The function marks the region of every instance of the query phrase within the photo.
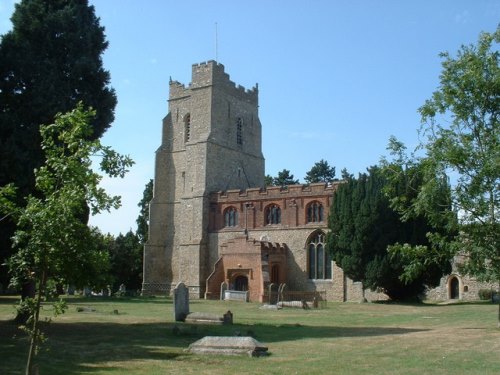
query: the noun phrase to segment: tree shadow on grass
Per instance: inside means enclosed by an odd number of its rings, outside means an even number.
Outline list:
[[[44,347],[47,351],[42,351],[37,361],[40,365],[41,373],[60,374],[71,374],[115,369],[119,367],[118,363],[128,361],[167,360],[189,360],[190,355],[184,351],[193,342],[205,336],[252,336],[267,345],[284,341],[329,338],[333,340],[345,337],[366,337],[409,334],[426,330],[419,329],[384,327],[347,327],[321,326],[261,324],[245,325],[240,324],[219,326],[211,325],[198,325],[182,323],[137,323],[133,324],[107,323],[76,323],[54,322],[44,327],[48,340]],[[3,358],[0,367],[0,374],[16,374],[23,368],[28,345],[27,339],[12,322],[0,321],[0,352]]]

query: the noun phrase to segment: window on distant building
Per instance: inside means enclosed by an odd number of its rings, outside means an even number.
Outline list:
[[[236,128],[237,134],[236,132],[237,138],[237,143],[238,145],[242,145],[243,143],[242,131],[243,127],[243,119],[240,117],[238,117],[236,123]]]
[[[224,220],[225,227],[234,227],[238,225],[238,212],[236,208],[234,207],[230,207],[225,210],[224,215]]]
[[[267,225],[280,224],[281,222],[281,210],[279,206],[275,204],[268,205],[265,211],[265,221]]]
[[[184,138],[185,142],[189,142],[191,133],[190,122],[190,115],[189,113],[185,115],[184,120],[185,129],[184,130]]]
[[[322,232],[315,232],[310,238],[307,245],[308,257],[308,273],[309,279],[332,279],[332,262],[330,256],[325,248],[325,234]]]
[[[323,214],[324,212],[322,204],[316,201],[314,201],[308,205],[306,209],[307,223],[310,223],[323,222]]]

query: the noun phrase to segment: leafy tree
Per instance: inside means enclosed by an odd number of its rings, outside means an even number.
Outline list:
[[[153,181],[152,179],[146,184],[142,199],[141,200],[138,205],[140,208],[140,212],[138,217],[136,221],[137,225],[137,229],[136,234],[141,244],[144,245],[148,239],[149,205],[153,197]]]
[[[429,216],[436,216],[432,203],[436,195],[436,181],[446,175],[452,182],[452,208],[458,215],[460,227],[455,239],[442,248],[452,254],[464,254],[465,260],[462,270],[482,280],[500,282],[500,226],[498,217],[500,196],[500,129],[498,116],[500,109],[500,78],[499,57],[500,27],[493,33],[481,33],[477,45],[462,46],[454,58],[448,53],[442,53],[442,70],[439,87],[419,110],[422,118],[421,133],[424,137],[420,147],[425,154],[412,162],[421,165],[425,172],[424,182],[414,199],[409,200],[405,198],[395,201],[394,205],[409,217],[424,213]],[[439,252],[428,252],[415,256],[415,249],[407,248],[399,251],[413,261],[406,269],[407,278],[413,277],[412,272],[423,257],[429,263],[439,260]],[[500,304],[497,321],[500,327]]]
[[[274,179],[271,175],[267,174],[264,178],[264,182],[265,186],[274,186]]]
[[[449,262],[444,262],[421,271],[414,280],[406,282],[401,280],[399,276],[403,273],[404,258],[392,255],[387,252],[387,246],[399,243],[407,243],[415,245],[428,245],[426,234],[431,226],[422,216],[413,220],[401,221],[399,214],[391,208],[389,200],[383,192],[387,182],[383,172],[379,167],[371,167],[368,174],[362,174],[357,178],[349,178],[346,183],[339,185],[335,192],[329,218],[329,227],[331,231],[327,236],[327,247],[333,258],[350,278],[363,283],[363,288],[381,289],[393,299],[403,299],[413,297],[422,292],[426,284],[436,284],[444,272],[449,272]]]
[[[120,285],[124,284],[128,290],[134,291],[140,289],[142,284],[142,263],[143,245],[140,241],[138,236],[131,230],[124,235],[120,233],[114,240],[111,245],[109,250],[110,252],[111,272],[113,279],[113,290],[118,290]]]
[[[15,8],[12,18],[13,29],[1,37],[0,49],[0,187],[11,182],[17,186],[18,203],[24,202],[24,197],[34,192],[35,181],[34,170],[44,163],[44,153],[40,147],[41,141],[39,129],[40,125],[53,123],[56,114],[69,112],[80,102],[95,109],[96,114],[91,123],[93,131],[88,134],[89,139],[98,139],[113,122],[116,102],[115,92],[109,87],[110,75],[103,69],[101,56],[108,44],[105,39],[104,30],[94,12],[94,8],[85,0],[22,0]],[[11,237],[15,229],[15,224],[10,216],[0,222],[0,260],[0,264],[10,255]]]
[[[327,183],[331,182],[335,180],[335,167],[330,167],[327,161],[322,159],[316,163],[306,175],[304,179],[306,183],[316,183],[323,182]]]
[[[280,186],[285,189],[288,185],[292,185],[297,184],[299,183],[299,179],[295,180],[293,174],[290,174],[290,171],[286,169],[281,170],[283,171],[278,172],[278,176],[273,178],[273,185],[276,186]]]
[[[37,284],[37,299],[26,298],[23,308],[28,310],[30,317],[26,328],[31,338],[26,373],[31,373],[33,360],[42,336],[39,325],[39,311],[50,281],[79,286],[85,285],[93,275],[89,270],[94,270],[98,273],[105,273],[98,268],[107,263],[103,260],[107,255],[97,250],[98,246],[90,229],[82,220],[86,206],[81,204],[85,201],[93,214],[119,207],[121,199],[117,196],[110,196],[98,185],[102,177],[92,170],[92,157],[101,156],[100,168],[111,177],[122,177],[133,163],[129,157],[119,155],[110,148],[104,146],[97,140],[89,141],[92,130],[91,121],[96,112],[84,110],[80,103],[77,108],[66,114],[57,115],[54,124],[40,126],[42,148],[45,154],[45,164],[35,172],[36,182],[36,195],[29,195],[25,206],[15,209],[14,214],[17,220],[17,228],[14,238],[14,244],[17,250],[8,260],[9,269],[14,283],[23,284],[31,280]],[[1,202],[5,202],[12,194],[12,185],[0,189]],[[56,312],[62,311],[63,307],[57,304]],[[3,209],[12,210],[12,202]]]

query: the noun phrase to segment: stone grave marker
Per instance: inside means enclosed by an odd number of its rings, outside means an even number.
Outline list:
[[[278,303],[284,301],[284,292],[285,292],[287,287],[286,283],[281,283],[278,289]]]
[[[224,300],[225,296],[225,292],[228,288],[228,286],[226,282],[224,280],[221,284],[220,291],[220,300]]]
[[[174,313],[174,317],[175,321],[185,321],[185,319],[189,313],[189,291],[185,284],[181,282],[179,282],[174,290],[173,297]]]
[[[246,336],[241,336],[237,337],[233,336],[207,336],[190,345],[189,348],[190,353],[216,355],[247,355],[253,357],[267,355],[268,348],[252,337]]]
[[[268,288],[269,300],[269,304],[272,305],[276,305],[278,302],[278,285],[274,283],[271,283]]]

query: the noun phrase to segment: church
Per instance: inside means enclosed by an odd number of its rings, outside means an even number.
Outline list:
[[[221,63],[210,61],[192,65],[192,80],[187,86],[171,79],[169,85],[168,115],[164,118],[161,144],[156,153],[153,199],[150,203],[149,238],[144,249],[143,284],[142,291],[144,295],[171,295],[176,285],[181,281],[188,287],[191,298],[220,298],[222,283],[232,290],[247,292],[248,300],[263,302],[265,293],[270,284],[286,284],[289,290],[321,293],[327,301],[358,301],[365,297],[369,300],[386,299],[384,294],[367,290],[364,296],[361,284],[348,279],[325,250],[325,236],[328,230],[327,220],[334,192],[338,183],[328,184],[293,185],[286,188],[264,186],[265,162],[262,150],[262,126],[259,119],[258,86],[248,89],[233,83]],[[446,291],[452,282],[458,285],[458,274],[454,279],[444,280],[442,288]],[[463,298],[466,281],[460,281]]]

